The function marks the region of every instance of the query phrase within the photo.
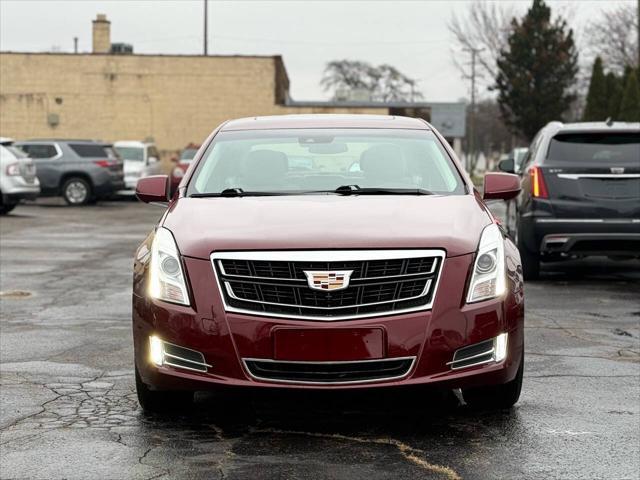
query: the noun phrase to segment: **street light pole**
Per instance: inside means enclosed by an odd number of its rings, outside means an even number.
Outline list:
[[[476,129],[476,113],[475,109],[476,99],[476,58],[478,53],[484,49],[478,48],[472,48],[471,47],[463,49],[471,53],[471,73],[470,77],[471,83],[471,98],[469,130],[468,155],[465,164],[467,171],[470,175],[474,172],[471,171],[475,163],[475,153],[476,147],[475,143]]]
[[[204,0],[204,56],[208,56],[208,0]]]

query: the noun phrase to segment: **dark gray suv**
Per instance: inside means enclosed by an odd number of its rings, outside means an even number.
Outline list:
[[[41,185],[41,196],[62,196],[69,205],[82,205],[100,199],[109,197],[119,190],[124,189],[123,162],[110,144],[87,140],[40,139],[19,142],[15,144],[26,152],[34,161],[36,165],[36,173]]]

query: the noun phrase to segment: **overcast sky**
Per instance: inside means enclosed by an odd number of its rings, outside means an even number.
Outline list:
[[[318,85],[326,61],[343,58],[364,60],[374,64],[389,63],[419,81],[418,86],[427,101],[454,101],[469,95],[469,82],[462,77],[450,58],[456,54],[452,36],[447,29],[447,24],[454,13],[463,17],[472,2],[465,1],[362,1],[358,2],[318,1],[209,1],[209,54],[282,54],[290,78],[292,97],[297,100],[316,100],[328,97]],[[135,53],[201,54],[203,46],[203,0],[65,0],[0,0],[0,49],[4,51],[73,51],[73,36],[79,37],[79,51],[91,51],[91,21],[99,13],[105,13],[112,22],[112,42],[133,43]],[[569,12],[572,26],[579,31],[591,19],[598,18],[599,12],[625,2],[610,0],[590,1],[548,0],[552,8]],[[523,13],[532,1],[501,1],[512,4]]]

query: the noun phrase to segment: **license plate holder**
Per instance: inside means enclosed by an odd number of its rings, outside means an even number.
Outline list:
[[[273,359],[284,361],[346,361],[369,360],[384,358],[385,352],[384,330],[380,327],[370,327],[366,328],[276,328],[273,332]]]

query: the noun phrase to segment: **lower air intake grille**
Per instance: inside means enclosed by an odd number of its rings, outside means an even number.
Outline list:
[[[415,357],[407,357],[405,358],[372,360],[362,361],[336,362],[299,362],[256,359],[244,359],[244,363],[251,376],[257,379],[285,382],[326,384],[381,381],[402,378],[408,374],[413,364]]]

